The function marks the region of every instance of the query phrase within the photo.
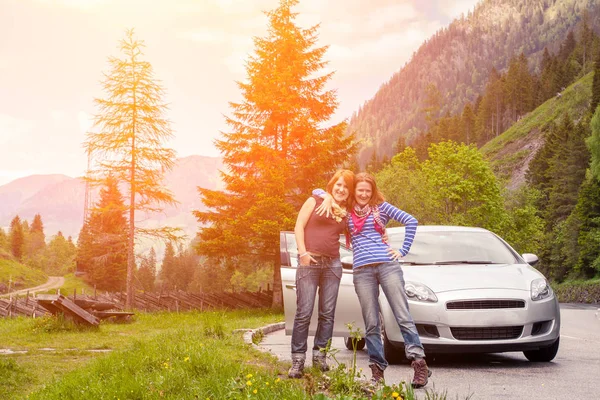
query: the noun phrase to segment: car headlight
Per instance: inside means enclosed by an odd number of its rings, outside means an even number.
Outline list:
[[[536,301],[551,297],[554,294],[550,286],[546,280],[547,279],[539,278],[532,281],[531,286],[531,297],[533,301]]]
[[[427,302],[436,302],[438,301],[437,297],[431,289],[424,285],[420,283],[410,282],[406,282],[404,287],[406,295],[409,299],[418,301]]]

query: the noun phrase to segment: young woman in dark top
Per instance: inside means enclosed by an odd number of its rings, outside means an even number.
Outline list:
[[[297,305],[291,341],[292,366],[288,373],[289,378],[298,378],[302,376],[306,357],[308,333],[317,291],[319,295],[318,323],[313,346],[312,361],[313,365],[326,372],[329,368],[326,362],[325,348],[332,337],[336,304],[342,272],[339,250],[339,242],[340,234],[344,233],[347,227],[346,210],[349,206],[347,202],[354,190],[354,173],[348,170],[338,170],[328,183],[327,191],[334,199],[333,214],[329,216],[320,216],[315,213],[315,208],[324,201],[321,197],[313,196],[307,199],[299,212],[295,227],[295,233],[299,256],[299,263],[296,275],[296,285]]]

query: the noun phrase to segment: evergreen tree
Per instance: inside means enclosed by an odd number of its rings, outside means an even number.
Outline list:
[[[318,26],[302,29],[295,24],[296,13],[290,11],[298,0],[281,0],[278,8],[267,13],[269,21],[268,35],[263,38],[254,38],[255,53],[246,64],[247,81],[238,83],[243,99],[241,103],[231,103],[233,116],[225,119],[231,130],[214,143],[222,153],[226,168],[222,174],[226,192],[214,191],[200,188],[202,200],[210,211],[194,212],[199,222],[205,224],[199,233],[200,241],[197,247],[199,253],[216,260],[241,256],[273,265],[273,307],[280,307],[282,303],[279,246],[279,230],[292,228],[299,208],[313,188],[325,185],[332,172],[350,159],[355,150],[351,136],[345,136],[346,123],[325,127],[338,105],[335,91],[324,89],[333,73],[319,74],[327,63],[322,60],[327,47],[316,47]]]
[[[21,260],[23,255],[24,241],[24,234],[22,224],[20,219],[18,215],[11,220],[10,226],[10,249],[12,254],[17,260]]]
[[[2,252],[2,250],[9,251],[10,249],[9,242],[9,238],[4,229],[0,227],[0,255]]]
[[[176,232],[173,228],[143,229],[136,225],[136,211],[154,212],[161,211],[164,205],[171,205],[176,203],[171,193],[162,186],[163,173],[173,167],[175,154],[172,149],[164,147],[163,143],[173,135],[168,120],[164,117],[167,107],[162,100],[165,91],[154,78],[152,65],[142,59],[143,41],[136,39],[132,30],[128,30],[120,45],[124,58],[108,58],[112,69],[105,77],[103,84],[107,98],[94,100],[100,111],[95,118],[94,127],[98,132],[88,134],[85,145],[88,153],[96,164],[87,177],[92,183],[101,184],[109,174],[127,187],[129,229],[127,229],[127,277],[126,284],[127,292],[126,307],[131,309],[133,302],[133,277],[136,267],[134,247],[136,238],[140,235],[150,235],[161,238],[173,239]]]
[[[143,290],[149,292],[153,291],[155,287],[156,271],[156,254],[153,246],[149,254],[145,256],[140,256],[140,266],[137,272],[137,279]]]
[[[44,252],[46,244],[43,223],[40,214],[36,214],[33,220],[30,228],[30,232],[29,239],[27,245],[27,255],[29,259],[31,259],[36,266],[40,267],[38,256]]]
[[[579,222],[579,230],[577,239],[578,253],[578,259],[576,264],[574,270],[582,274],[584,278],[591,278],[600,272],[600,183],[597,178],[593,177],[588,170],[588,174],[585,181],[582,185],[579,194],[579,200],[574,212],[575,216]]]
[[[597,108],[600,103],[600,52],[599,52],[596,59],[595,64],[593,81],[592,88],[592,95],[590,107],[591,113],[595,113]]]
[[[127,261],[127,247],[128,239],[127,234],[128,222],[125,214],[127,210],[118,187],[118,183],[113,177],[109,176],[100,192],[100,200],[91,211],[90,216],[81,231],[78,244],[79,248],[77,256],[77,270],[86,272],[86,280],[91,284],[102,290],[119,291],[125,289]]]
[[[171,242],[167,242],[165,252],[162,263],[161,267],[160,276],[162,283],[163,287],[169,290],[174,289],[176,285],[175,281],[176,267],[175,250],[173,245]]]
[[[473,137],[475,125],[475,115],[471,103],[467,103],[463,109],[461,125],[463,125],[461,129],[463,134],[464,141],[467,145],[473,142],[474,137]]]

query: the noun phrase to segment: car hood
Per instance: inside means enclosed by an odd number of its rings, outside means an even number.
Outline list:
[[[450,291],[476,289],[511,289],[529,291],[532,280],[543,277],[540,273],[529,265],[515,264],[471,265],[458,264],[460,265],[447,265],[415,266],[407,265],[403,266],[405,281],[418,282],[424,284],[437,293]]]

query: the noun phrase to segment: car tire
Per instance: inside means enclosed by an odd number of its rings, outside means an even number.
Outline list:
[[[553,344],[547,347],[541,348],[537,350],[529,350],[523,352],[525,356],[529,361],[534,362],[548,362],[553,360],[558,352],[559,346],[560,336]]]
[[[401,349],[394,346],[389,340],[386,333],[384,320],[382,314],[380,314],[381,335],[383,344],[384,351],[384,355],[386,360],[389,364],[400,364],[408,361],[405,355],[405,352],[403,348]]]
[[[359,351],[364,349],[366,343],[365,338],[361,338],[356,344],[356,350]],[[351,337],[346,337],[344,340],[346,348],[349,350],[353,351],[354,350]]]

